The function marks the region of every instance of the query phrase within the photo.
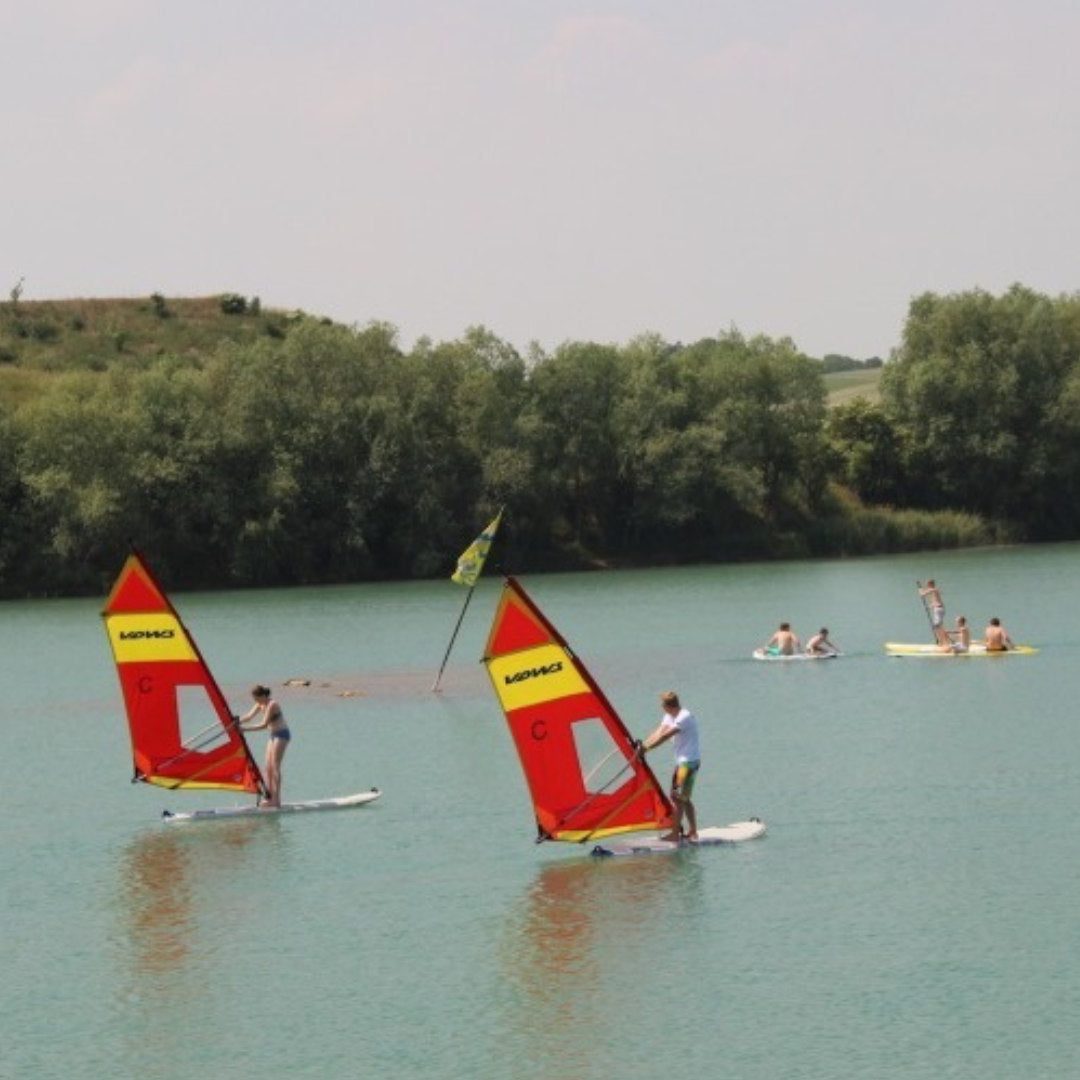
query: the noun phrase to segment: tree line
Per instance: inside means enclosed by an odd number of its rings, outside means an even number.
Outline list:
[[[62,372],[26,402],[0,404],[0,595],[8,597],[102,592],[132,543],[177,587],[268,585],[426,577],[450,573],[457,555],[502,505],[507,509],[496,561],[511,570],[876,552],[1019,539],[1080,536],[1080,439],[1080,297],[1047,298],[1017,285],[999,298],[979,291],[943,297],[927,293],[912,302],[901,345],[882,372],[882,400],[827,408],[822,362],[801,354],[791,341],[727,333],[684,346],[647,334],[620,346],[577,341],[523,355],[485,328],[470,329],[458,340],[400,349],[394,327],[377,322],[358,329],[305,318],[280,337],[222,343],[209,355],[117,357],[103,371]]]

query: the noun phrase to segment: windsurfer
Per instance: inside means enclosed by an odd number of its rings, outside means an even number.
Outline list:
[[[238,725],[242,730],[251,731],[267,729],[269,735],[265,760],[265,778],[268,790],[266,799],[260,805],[270,808],[279,808],[281,804],[282,778],[281,766],[291,735],[279,704],[273,700],[270,689],[260,684],[252,687],[251,694],[255,703],[247,713],[238,719]],[[261,713],[261,721],[254,723],[250,722]]]
[[[984,633],[985,648],[989,652],[1007,651],[1013,647],[1013,643],[1009,635],[997,617],[992,617]]]
[[[694,842],[698,836],[695,810],[691,798],[696,776],[700,766],[699,727],[697,719],[686,709],[682,707],[678,695],[673,691],[665,691],[660,697],[663,713],[659,726],[639,745],[642,753],[674,738],[675,764],[670,793],[676,811],[671,831],[660,838],[664,840],[677,841],[683,837]],[[689,831],[683,832],[682,822],[685,815]]]
[[[765,649],[775,655],[792,655],[802,647],[798,637],[792,632],[789,622],[782,622],[779,627],[766,644]]]
[[[809,655],[828,655],[838,653],[839,649],[830,641],[828,636],[829,632],[827,628],[822,627],[817,634],[812,637],[807,643],[805,652]]]

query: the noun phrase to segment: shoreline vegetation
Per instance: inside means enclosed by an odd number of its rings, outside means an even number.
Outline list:
[[[232,588],[449,576],[459,552],[501,505],[507,508],[494,566],[513,572],[877,554],[1078,538],[1080,521],[1080,294],[1050,298],[1017,284],[998,297],[979,291],[912,299],[900,345],[887,360],[805,356],[789,338],[746,337],[734,329],[687,345],[646,333],[622,345],[569,340],[548,353],[535,344],[522,353],[482,326],[451,342],[420,339],[406,352],[388,323],[346,326],[302,312],[264,309],[259,300],[234,294],[195,298],[26,301],[20,282],[0,305],[0,598],[102,594],[132,544],[144,551],[173,588]]]

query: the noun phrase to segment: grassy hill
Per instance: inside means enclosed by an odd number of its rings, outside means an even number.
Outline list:
[[[35,394],[55,373],[74,370],[99,371],[118,358],[130,358],[134,363],[158,355],[194,356],[210,354],[222,341],[247,342],[264,335],[280,339],[303,314],[263,308],[257,298],[250,300],[235,294],[190,299],[169,299],[156,294],[143,298],[119,299],[78,299],[47,301],[13,301],[0,303],[0,397],[12,404]]]
[[[829,373],[824,376],[827,393],[827,403],[830,407],[848,403],[860,397],[867,399],[870,403],[877,403],[881,400],[880,383],[883,367],[859,370]]]

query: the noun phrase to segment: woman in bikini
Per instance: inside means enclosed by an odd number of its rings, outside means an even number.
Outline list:
[[[280,707],[272,698],[269,688],[257,684],[251,691],[255,704],[238,722],[241,729],[247,731],[267,729],[269,735],[265,760],[265,778],[268,790],[267,797],[261,805],[268,807],[280,808],[282,787],[281,764],[291,737],[290,732]],[[254,723],[250,722],[261,712],[261,721]]]

